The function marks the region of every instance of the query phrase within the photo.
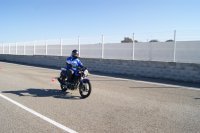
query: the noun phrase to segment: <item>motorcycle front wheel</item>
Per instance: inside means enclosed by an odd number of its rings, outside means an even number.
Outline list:
[[[88,80],[84,82],[79,86],[79,92],[81,96],[81,98],[87,98],[90,94],[92,89],[91,84],[89,80]]]

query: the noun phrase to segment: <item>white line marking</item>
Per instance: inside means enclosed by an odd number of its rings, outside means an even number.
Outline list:
[[[107,78],[115,79],[125,81],[132,81],[140,83],[150,84],[155,85],[159,85],[168,87],[172,87],[176,88],[183,89],[193,90],[200,91],[200,88],[191,87],[187,87],[179,85],[174,85],[162,83],[158,83],[147,81],[138,80],[130,79],[121,78],[117,78],[110,76],[104,76],[93,74],[90,73],[91,76],[93,76]],[[57,71],[61,71],[59,70],[54,70]]]
[[[0,97],[1,97],[16,105],[21,108],[27,111],[40,118],[52,124],[61,129],[70,133],[79,133],[75,131],[57,122],[45,116],[44,116],[41,114],[23,105],[5,96],[1,94],[0,93]]]
[[[89,74],[91,75],[99,77],[103,77],[106,78],[104,77],[108,78],[120,80],[127,81],[132,81],[140,83],[150,84],[155,85],[160,85],[168,87],[173,87],[182,89],[195,90],[200,91],[200,88],[190,87],[181,86],[177,85],[173,85],[161,83],[157,83],[148,81],[137,80],[129,79],[117,78],[109,76],[102,76],[94,74]],[[44,69],[48,69],[50,68],[34,67],[37,68]],[[52,70],[60,72],[59,71],[61,70],[57,70],[53,69]],[[35,66],[31,66],[29,67],[33,67]],[[25,64],[24,66],[26,66]]]
[[[155,85],[160,85],[168,87],[173,87],[183,89],[195,90],[200,91],[200,87],[198,90],[198,88],[190,87],[181,86],[177,85],[173,85],[161,83],[158,83],[146,81],[137,80],[129,79],[117,78],[109,76],[103,76],[92,74],[90,74],[97,77],[101,77],[106,78],[104,77],[108,78],[120,80],[125,81],[132,81],[140,83],[150,84]]]

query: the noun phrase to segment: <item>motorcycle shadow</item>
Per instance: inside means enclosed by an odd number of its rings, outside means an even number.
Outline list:
[[[52,89],[44,89],[34,88],[31,88],[23,90],[5,91],[2,91],[2,93],[9,93],[14,94],[20,96],[24,96],[39,97],[50,97],[64,99],[74,100],[78,100],[82,99],[81,96],[78,96],[72,95],[68,92],[64,92],[60,90]]]

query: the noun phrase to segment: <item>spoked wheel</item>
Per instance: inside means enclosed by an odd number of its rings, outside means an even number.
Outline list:
[[[64,87],[63,82],[64,82],[61,76],[60,77],[56,79],[59,81],[61,90],[64,92],[68,89]]]
[[[85,81],[87,82],[82,83],[79,88],[79,92],[82,98],[87,98],[90,94],[92,89],[90,81]]]

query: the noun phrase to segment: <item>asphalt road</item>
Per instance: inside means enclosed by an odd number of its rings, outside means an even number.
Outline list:
[[[59,71],[57,70],[19,65],[0,62],[0,133],[33,133],[37,132],[44,133],[61,133],[66,131],[61,128],[22,108],[3,97],[4,96],[56,122],[79,133],[146,133],[154,132],[179,133],[196,133],[200,132],[200,90],[184,87],[163,85],[159,84],[153,84],[140,81],[118,79],[110,77],[104,77],[96,75],[90,75],[90,77],[93,89],[90,97],[81,100],[78,91],[74,91],[69,93],[64,93],[59,90],[59,85],[56,81],[52,82],[52,78],[59,75]]]

